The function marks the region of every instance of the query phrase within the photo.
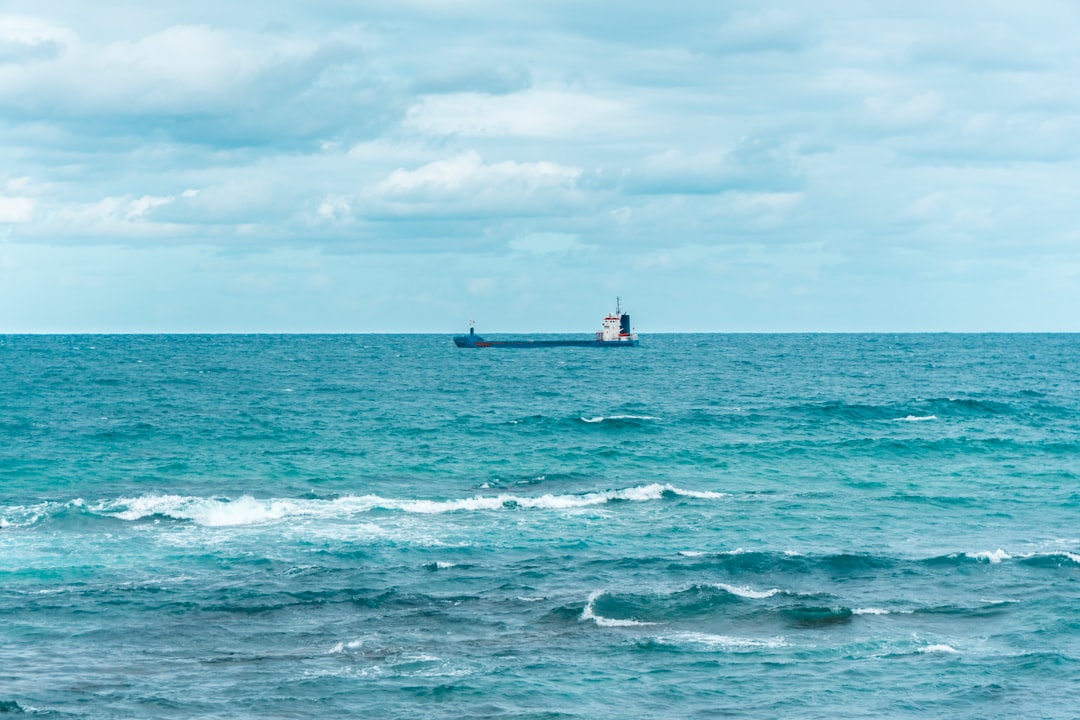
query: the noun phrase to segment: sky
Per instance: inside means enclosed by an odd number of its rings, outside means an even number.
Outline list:
[[[461,332],[475,319],[478,332],[593,332],[619,296],[639,332],[1080,331],[1080,5],[1072,0],[963,0],[905,3],[872,0],[580,2],[565,0],[341,0],[151,3],[140,0],[5,0],[0,7],[0,332]]]

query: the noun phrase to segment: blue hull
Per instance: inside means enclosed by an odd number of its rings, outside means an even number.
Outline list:
[[[477,335],[469,335],[467,336],[457,336],[453,338],[455,345],[460,348],[483,348],[487,347],[510,348],[577,347],[638,347],[638,340],[605,341],[601,340],[521,340],[489,341]]]

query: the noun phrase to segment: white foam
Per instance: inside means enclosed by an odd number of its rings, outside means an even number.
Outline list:
[[[135,520],[154,515],[159,515],[192,521],[199,525],[217,527],[261,524],[285,518],[311,514],[310,505],[300,501],[277,499],[260,500],[247,495],[234,500],[171,495],[122,498],[103,505],[96,509],[124,520]],[[115,513],[111,510],[125,508]]]
[[[245,495],[235,499],[168,495],[151,495],[100,502],[92,507],[91,511],[126,520],[137,520],[155,515],[190,521],[202,526],[219,527],[265,524],[288,518],[310,517],[326,519],[346,519],[378,508],[416,514],[438,514],[460,512],[485,512],[522,509],[535,510],[570,510],[601,505],[614,501],[647,502],[661,499],[667,494],[697,499],[721,499],[729,496],[724,493],[681,489],[669,484],[655,484],[579,494],[548,494],[533,496],[511,494],[485,495],[442,500],[390,498],[373,495],[343,497],[332,500],[309,500],[276,498],[260,499]],[[4,519],[9,525],[13,522],[9,517]]]
[[[966,553],[966,556],[970,558],[982,561],[987,561],[993,564],[997,564],[1006,559],[1011,559],[1011,556],[1001,549],[999,547],[997,550],[988,552]]]
[[[947,644],[934,644],[920,648],[919,647],[919,652],[925,654],[934,653],[957,654],[960,652]]]
[[[328,654],[341,654],[348,650],[354,650],[363,646],[363,640],[354,640],[346,643],[344,642],[339,642],[332,647],[328,652]]]
[[[475,496],[470,498],[446,500],[403,500],[370,496],[352,499],[357,504],[415,513],[428,514],[465,511],[488,511],[514,508],[564,510],[605,504],[614,500],[641,502],[661,499],[665,493],[697,499],[718,499],[728,497],[728,494],[705,491],[694,491],[677,488],[670,484],[653,484],[622,489],[579,494],[530,496],[507,494],[492,496]]]
[[[604,591],[595,591],[589,595],[587,603],[580,616],[580,622],[593,621],[597,626],[604,627],[623,627],[646,626],[656,625],[657,623],[633,620],[631,619],[615,619],[607,618],[595,614],[595,602],[600,596],[604,594]]]
[[[456,567],[457,563],[445,561],[436,561],[435,565],[437,569],[448,569]]]
[[[936,415],[919,416],[909,415],[902,418],[894,418],[894,421],[903,422],[920,422],[936,420],[938,419]]]
[[[723,583],[719,583],[714,586],[716,587],[737,596],[749,599],[763,599],[771,597],[781,592],[780,590],[775,588],[765,591],[754,590],[748,586],[734,586]]]
[[[852,615],[887,615],[891,614],[891,611],[879,608],[857,608],[852,610]]]
[[[595,416],[587,418],[583,416],[579,419],[587,423],[598,423],[606,421],[631,420],[639,420],[654,421],[661,418],[645,415],[619,414],[621,415],[601,416]]]
[[[688,643],[704,645],[712,648],[716,647],[727,648],[774,648],[783,647],[788,645],[783,637],[778,637],[767,639],[758,639],[742,638],[691,631],[676,633],[669,636],[662,636],[657,638],[657,642],[680,644]]]

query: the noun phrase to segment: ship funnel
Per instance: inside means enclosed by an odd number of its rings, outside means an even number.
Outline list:
[[[630,315],[626,313],[623,313],[620,318],[620,334],[629,335],[631,332]]]

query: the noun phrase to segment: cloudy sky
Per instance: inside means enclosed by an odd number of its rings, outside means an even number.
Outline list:
[[[1080,7],[1074,0],[952,0],[948,2],[671,0],[660,3],[474,0],[339,0],[154,3],[130,0],[6,0],[0,8],[0,332],[455,332],[475,318],[479,331],[593,331],[619,295],[640,331],[849,331],[1080,330]]]

